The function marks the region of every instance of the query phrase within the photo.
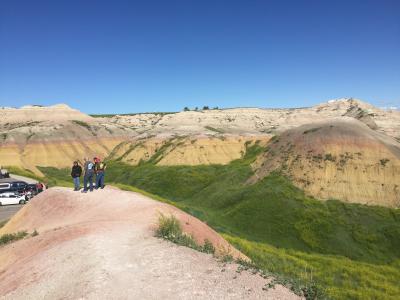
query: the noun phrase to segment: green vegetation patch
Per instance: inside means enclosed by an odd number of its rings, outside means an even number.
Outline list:
[[[159,162],[162,158],[166,151],[171,147],[175,147],[178,145],[174,145],[174,140],[176,143],[176,139],[171,139],[167,141],[159,148],[157,149],[154,155],[146,162],[149,164],[155,164]],[[179,137],[178,140],[180,139]]]
[[[36,167],[44,174],[45,174],[45,178],[41,180],[47,183],[49,187],[58,186],[72,187],[74,186],[70,174],[71,170],[69,168],[59,169],[52,167],[38,167],[40,166]]]
[[[256,265],[273,273],[277,273],[290,278],[296,278],[298,286],[307,286],[311,287],[315,284],[325,287],[324,291],[330,298],[337,299],[397,299],[400,294],[400,286],[398,283],[400,276],[400,260],[396,260],[389,264],[372,264],[355,261],[342,256],[335,256],[312,253],[312,254],[294,250],[278,248],[264,243],[251,242],[241,238],[224,235],[226,239],[245,254],[252,258],[253,261]]]
[[[72,120],[71,122],[76,124],[89,130],[91,130],[91,128],[89,124],[83,121],[77,120]]]
[[[124,159],[126,157],[133,151],[137,148],[141,146],[143,144],[139,142],[137,143],[132,144],[128,147],[130,148],[118,158],[116,160],[120,161]]]
[[[97,136],[97,134],[93,128],[87,123],[83,121],[77,120],[72,120],[71,122],[85,128],[91,132],[93,136]]]
[[[239,164],[227,167],[221,166],[199,166],[195,167],[175,166],[171,167],[148,165],[136,166],[133,172],[128,170],[133,167],[120,163],[110,163],[107,175],[115,181],[134,186],[177,203],[188,211],[204,218],[212,225],[225,232],[230,232],[257,242],[265,242],[275,246],[303,251],[346,256],[352,259],[368,262],[386,263],[400,257],[400,241],[395,237],[400,235],[400,211],[379,207],[371,207],[355,204],[346,204],[333,200],[322,202],[305,196],[303,192],[295,187],[284,177],[276,173],[272,174],[254,185],[244,185],[252,170]]]
[[[34,179],[39,181],[44,182],[45,180],[44,178],[37,175],[30,170],[12,166],[5,166],[4,168],[8,170],[10,174],[13,174],[22,176]]]
[[[215,249],[211,242],[206,239],[203,245],[198,245],[193,237],[183,232],[181,225],[179,221],[175,216],[171,215],[172,216],[167,216],[160,214],[158,222],[158,227],[156,231],[156,236],[170,241],[179,245],[188,247],[196,250],[202,252],[213,254],[215,253]]]
[[[29,234],[25,231],[20,231],[20,232],[9,234],[4,234],[0,236],[0,246],[2,246],[18,240],[22,239],[28,235]]]
[[[206,129],[212,131],[219,133],[222,133],[220,134],[224,133],[224,131],[220,129],[215,128],[210,126],[205,126]]]

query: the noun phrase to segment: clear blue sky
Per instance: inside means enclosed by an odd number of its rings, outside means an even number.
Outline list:
[[[43,104],[66,103],[87,113],[163,111],[181,110],[185,106],[193,107],[206,105],[223,107],[244,106],[275,107],[295,107],[312,105],[332,98],[345,97],[360,98],[377,105],[400,105],[400,0],[321,1],[220,1],[192,0],[176,1],[40,1],[0,0],[0,106],[19,106],[27,104]]]

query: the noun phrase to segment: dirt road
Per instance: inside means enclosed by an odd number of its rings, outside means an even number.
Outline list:
[[[4,221],[9,219],[21,209],[23,205],[9,205],[7,206],[0,206],[0,222]]]
[[[181,222],[186,232],[191,233],[198,242],[208,239],[219,249],[229,251],[236,256],[240,254],[207,225],[175,208],[135,193],[125,192],[110,188],[101,191],[85,194],[62,188],[52,188],[38,196],[17,213],[11,221],[0,230],[0,234],[22,230],[38,230],[38,236],[28,238],[0,248],[0,298],[9,299],[298,299],[289,290],[281,286],[266,291],[262,289],[269,280],[245,271],[238,273],[236,264],[224,265],[211,255],[198,252],[154,237],[154,230],[159,212],[175,215]]]

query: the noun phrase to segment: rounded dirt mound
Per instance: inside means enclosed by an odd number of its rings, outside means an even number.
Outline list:
[[[164,298],[169,299],[294,299],[299,298],[282,286],[266,291],[262,288],[270,281],[249,272],[236,273],[237,265],[233,264],[224,265],[208,254],[201,253],[154,237],[154,230],[160,213],[173,215],[179,219],[185,232],[191,234],[199,244],[208,238],[220,252],[230,253],[237,257],[243,256],[219,235],[205,224],[193,217],[169,205],[155,201],[139,194],[109,188],[91,193],[84,194],[64,188],[51,188],[38,196],[18,212],[0,231],[0,235],[25,230],[29,232],[38,231],[39,235],[21,240],[0,248],[0,297],[7,299],[156,299]]]
[[[400,207],[400,145],[396,140],[375,131],[355,118],[344,118],[305,125],[287,131],[271,140],[267,147],[267,151],[260,157],[253,166],[256,171],[255,175],[251,178],[251,182],[258,181],[273,171],[278,170],[282,172],[291,179],[293,183],[315,197],[321,199],[336,199],[344,201],[393,207]]]

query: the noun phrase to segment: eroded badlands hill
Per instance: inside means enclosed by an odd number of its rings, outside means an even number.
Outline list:
[[[158,165],[190,165],[227,164],[233,160],[242,158],[246,151],[246,147],[256,142],[261,145],[265,145],[269,140],[270,136],[254,135],[235,135],[217,136],[197,135],[195,136],[179,136],[164,138],[154,137],[134,139],[120,143],[110,154],[108,158],[125,162],[132,165],[136,165],[142,162],[147,162],[151,161]]]
[[[122,141],[126,140],[135,135],[135,131],[114,124],[102,123],[91,117],[65,105],[57,105],[49,107],[30,106],[18,109],[8,108],[0,109],[0,165],[17,166],[38,172],[35,166],[44,166],[65,167],[70,165],[72,160],[81,159],[85,156],[101,155],[103,157],[109,154],[112,149]]]
[[[218,132],[205,128],[194,133],[189,140],[187,132],[179,134],[181,128],[165,133],[154,134],[156,123],[146,123],[143,129],[130,124],[121,124],[107,118],[94,118],[72,109],[65,105],[57,105],[50,107],[29,106],[18,109],[8,108],[0,109],[0,165],[21,167],[41,174],[36,166],[51,166],[59,168],[69,167],[72,161],[86,157],[99,156],[103,158],[108,157],[121,160],[131,164],[136,164],[142,160],[148,160],[160,149],[166,150],[167,157],[159,157],[160,163],[165,165],[184,164],[194,164],[227,163],[234,159],[240,158],[244,151],[246,141],[252,141],[260,139],[268,139],[268,137],[251,134],[229,137],[224,137]]]
[[[241,108],[217,110],[192,111],[164,114],[141,114],[92,117],[63,105],[48,107],[29,106],[18,109],[0,108],[0,165],[21,167],[41,174],[37,166],[50,166],[60,168],[70,167],[73,160],[96,156],[120,161],[133,165],[145,162],[164,166],[179,165],[226,164],[243,157],[248,146],[256,144],[273,149],[274,155],[262,156],[254,167],[257,176],[261,177],[273,170],[283,170],[299,186],[315,197],[324,199],[333,198],[347,201],[398,207],[398,184],[400,180],[397,151],[400,139],[400,110],[382,110],[356,99],[337,99],[310,108],[280,109]],[[278,144],[270,142],[271,137],[282,135]],[[283,142],[294,146],[289,152]],[[322,122],[332,125],[313,125]],[[311,129],[322,127],[314,133]],[[302,134],[310,128],[309,134]]]
[[[253,167],[256,171],[250,182],[254,182],[277,170],[282,171],[298,186],[317,198],[322,199],[339,199],[344,201],[387,206],[392,207],[400,207],[400,145],[394,139],[373,130],[363,123],[353,118],[348,117],[304,125],[287,131],[276,137],[269,143],[265,153],[258,158]]]
[[[172,145],[167,152],[169,157],[160,159],[160,164],[170,165],[177,164],[190,164],[227,163],[242,156],[246,142],[259,140],[266,141],[274,135],[294,127],[335,117],[350,116],[363,122],[376,131],[384,133],[398,140],[400,139],[400,111],[383,111],[361,101],[352,99],[338,99],[309,108],[287,109],[272,109],[240,108],[234,109],[180,112],[171,114],[152,114],[118,115],[112,117],[94,118],[64,105],[57,105],[49,107],[29,106],[18,109],[10,108],[0,108],[0,165],[13,165],[33,170],[38,173],[36,166],[68,167],[71,161],[84,156],[98,155],[104,158],[111,154],[113,158],[118,158],[130,164],[135,164],[142,160],[150,159],[165,144]]]

